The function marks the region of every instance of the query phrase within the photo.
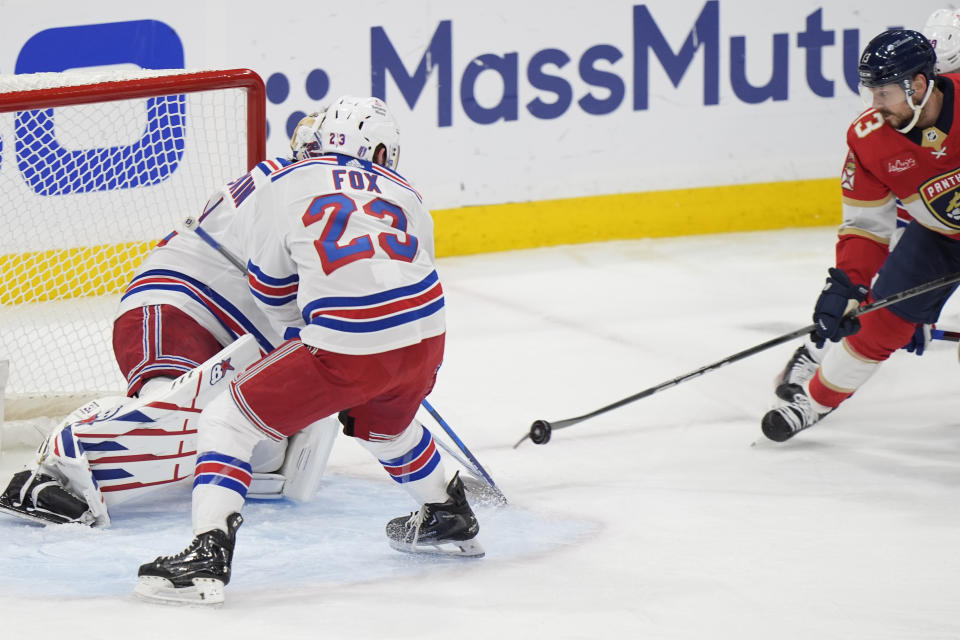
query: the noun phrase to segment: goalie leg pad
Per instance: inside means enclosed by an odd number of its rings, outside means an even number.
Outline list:
[[[196,423],[201,410],[222,392],[240,370],[259,359],[259,348],[252,336],[243,336],[197,368],[141,398],[114,397],[98,399],[74,411],[54,431],[39,451],[39,472],[54,477],[64,489],[87,502],[98,527],[110,524],[107,508],[149,493],[158,487],[191,479],[196,452]]]
[[[285,461],[281,471],[286,479],[283,489],[283,496],[295,501],[302,502],[310,501],[316,496],[331,453],[333,445],[338,433],[340,424],[335,417],[331,416],[315,422],[291,437]]]
[[[286,480],[285,476],[279,473],[267,473],[253,472],[250,484],[245,499],[273,500],[285,498],[283,491]]]

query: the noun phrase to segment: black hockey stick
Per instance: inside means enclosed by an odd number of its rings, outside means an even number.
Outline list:
[[[756,354],[778,345],[812,333],[816,327],[812,324],[734,354],[728,357],[657,385],[586,414],[572,418],[551,422],[542,419],[534,421],[529,430],[512,448],[516,448],[528,438],[536,444],[546,444],[550,440],[552,431],[568,427],[670,388],[714,370]],[[928,292],[960,282],[960,272],[906,290],[862,306],[847,315],[850,319]]]

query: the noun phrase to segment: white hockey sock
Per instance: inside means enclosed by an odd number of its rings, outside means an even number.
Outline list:
[[[443,461],[430,432],[415,420],[411,425],[395,438],[387,441],[372,441],[360,440],[361,444],[376,457],[395,481],[399,483],[414,499],[418,504],[444,502],[448,497],[446,493],[446,480]]]
[[[251,460],[253,449],[264,437],[243,415],[236,407],[228,393],[224,393],[212,401],[202,413],[198,427],[198,454],[194,480],[192,509],[193,515],[193,527],[195,535],[214,529],[227,530],[226,519],[230,514],[241,510],[252,478]]]
[[[823,408],[828,410],[838,405],[843,399],[856,391],[878,370],[882,362],[865,358],[854,351],[845,339],[826,352],[818,372],[819,387],[811,380],[810,397]]]

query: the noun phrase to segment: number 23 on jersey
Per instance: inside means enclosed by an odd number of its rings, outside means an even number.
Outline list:
[[[407,232],[407,216],[400,207],[381,198],[371,199],[358,209],[357,202],[352,198],[340,192],[316,196],[302,216],[304,227],[323,222],[323,226],[320,237],[313,242],[320,258],[323,271],[328,275],[348,264],[363,259],[370,258],[375,254],[374,239],[371,235],[361,235],[345,242],[344,237],[350,217],[356,213],[387,221],[392,230],[376,233],[376,242],[391,259],[412,263],[416,256],[419,244],[418,239]]]

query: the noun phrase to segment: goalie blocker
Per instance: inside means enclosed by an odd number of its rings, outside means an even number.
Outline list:
[[[110,510],[121,503],[142,498],[164,486],[191,481],[196,457],[197,423],[201,410],[227,387],[240,371],[260,358],[260,351],[254,339],[246,334],[206,362],[142,398],[109,397],[90,402],[69,415],[40,446],[36,462],[14,476],[0,496],[0,511],[38,524],[77,523],[96,526],[110,526]],[[334,416],[317,421],[288,441],[274,442],[266,441],[254,451],[254,475],[249,497],[265,499],[286,497],[300,502],[312,499],[317,492],[339,425]]]

